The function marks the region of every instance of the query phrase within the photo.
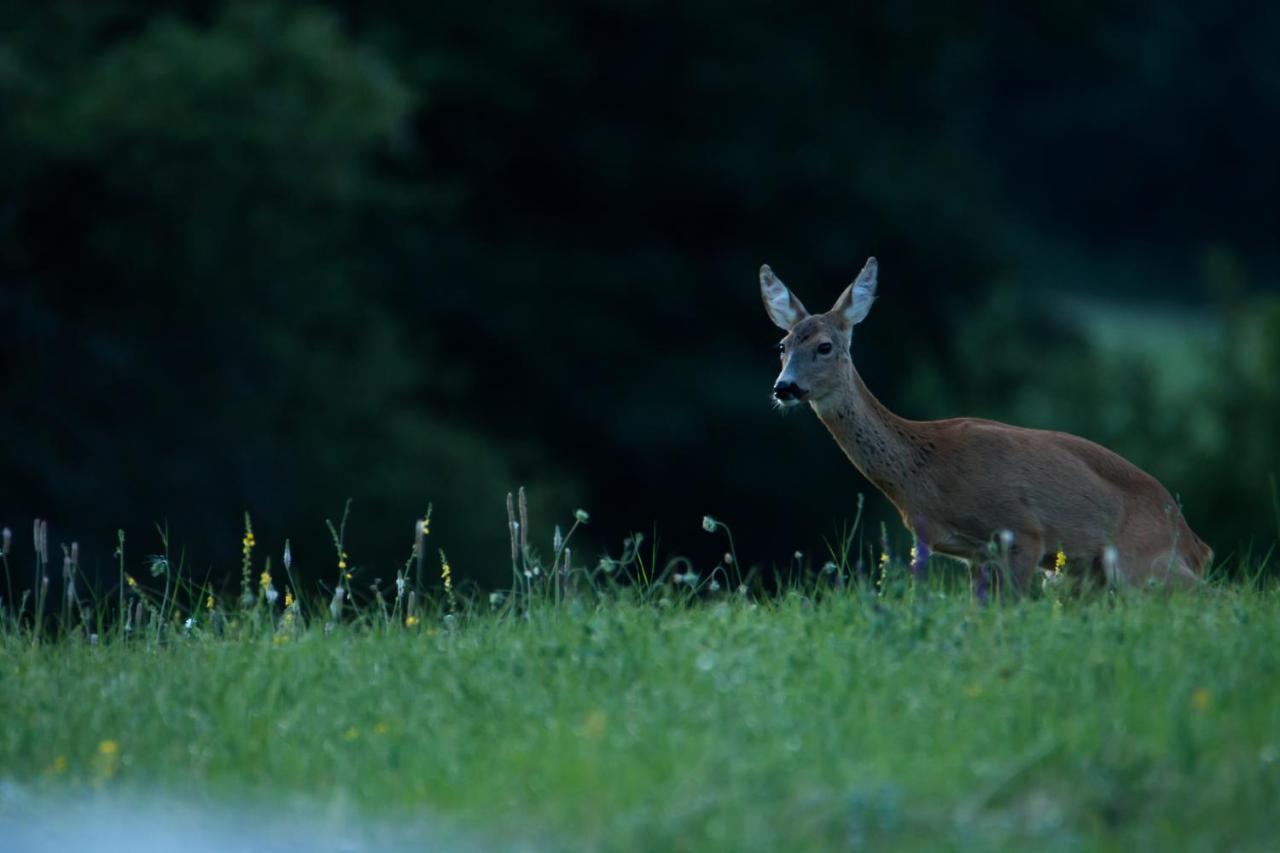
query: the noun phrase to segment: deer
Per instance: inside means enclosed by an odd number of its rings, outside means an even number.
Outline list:
[[[866,318],[877,295],[878,262],[872,256],[827,313],[812,315],[766,264],[759,271],[759,285],[768,317],[787,334],[778,345],[782,367],[771,392],[779,409],[808,404],[854,467],[892,503],[916,543],[911,569],[917,579],[924,578],[930,553],[966,562],[978,594],[984,601],[991,584],[1006,577],[1015,594],[1028,594],[1039,569],[1049,569],[1066,556],[1065,572],[1076,581],[1115,587],[1193,588],[1201,584],[1213,551],[1190,529],[1177,502],[1156,478],[1105,447],[1070,433],[1027,428],[972,417],[914,421],[895,415],[872,394],[855,368],[851,351],[854,328]]]

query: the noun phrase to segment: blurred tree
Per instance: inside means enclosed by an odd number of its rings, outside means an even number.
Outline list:
[[[324,545],[319,522],[354,494],[358,553],[387,578],[403,553],[393,538],[432,499],[462,578],[501,579],[506,548],[501,494],[526,481],[544,524],[582,504],[594,511],[585,551],[651,525],[701,560],[717,559],[720,543],[697,532],[706,511],[739,527],[742,551],[785,563],[796,547],[816,554],[866,490],[811,418],[776,418],[768,405],[775,335],[759,306],[754,273],[767,260],[816,311],[831,301],[870,253],[883,261],[883,297],[855,344],[855,360],[877,394],[910,417],[984,414],[1084,432],[1133,455],[1171,483],[1215,545],[1271,524],[1256,484],[1265,483],[1276,412],[1246,403],[1261,381],[1234,344],[1223,344],[1232,380],[1209,389],[1215,412],[1166,425],[1190,404],[1156,388],[1164,350],[1118,356],[1059,311],[1062,292],[1194,304],[1205,297],[1197,260],[1213,245],[1251,271],[1249,289],[1275,286],[1273,168],[1280,14],[1207,5],[1050,3],[1026,11],[925,1],[808,12],[769,4],[509,1],[496,6],[342,1],[320,4],[119,1],[0,7],[0,354],[2,519],[33,511],[108,531],[168,517],[196,554],[235,561],[238,511],[245,506],[301,549]],[[1232,442],[1204,442],[1219,431],[1248,436],[1248,456],[1224,465]],[[1198,467],[1180,468],[1162,448],[1193,440]],[[1223,503],[1228,471],[1249,481]],[[1135,332],[1157,323],[1116,312]],[[871,520],[890,513],[873,497]]]

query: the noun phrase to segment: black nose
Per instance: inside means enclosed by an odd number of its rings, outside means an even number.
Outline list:
[[[794,382],[778,382],[774,387],[773,391],[774,395],[777,399],[782,401],[791,400],[799,400],[803,399],[807,392],[803,390]]]

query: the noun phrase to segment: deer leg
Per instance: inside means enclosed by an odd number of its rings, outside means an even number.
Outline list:
[[[1013,585],[1018,594],[1024,596],[1028,594],[1037,570],[1044,557],[1044,547],[1041,538],[1029,535],[1015,536],[1014,544],[1008,549],[1008,563]]]
[[[1018,595],[1025,595],[1029,593],[1034,575],[1044,556],[1043,540],[1038,535],[1029,533],[1011,533],[1007,531],[1002,534],[1001,549],[1001,558],[998,565],[999,571],[997,579],[1001,588],[1007,582]]]
[[[971,582],[975,598],[984,606],[989,604],[992,579],[992,568],[989,562],[984,561],[976,564],[971,570]]]
[[[914,578],[917,582],[924,582],[927,578],[927,564],[931,553],[928,546],[922,538],[918,538],[914,550],[914,556],[911,565],[911,571]]]

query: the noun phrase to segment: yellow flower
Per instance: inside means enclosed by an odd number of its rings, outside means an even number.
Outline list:
[[[284,601],[284,605],[286,609],[292,606],[294,602],[294,598],[291,591],[287,586]]]
[[[272,581],[270,573],[267,571],[263,571],[260,576],[260,586],[264,591],[270,586]]]
[[[115,775],[119,765],[119,745],[117,741],[109,739],[100,742],[92,763],[95,775],[95,784],[100,784],[110,779]]]
[[[588,713],[584,719],[582,726],[582,734],[584,738],[594,741],[599,739],[604,733],[607,721],[607,717],[604,711],[596,709]]]
[[[374,725],[373,730],[373,734],[380,736],[386,735],[389,731],[389,727],[387,723],[383,722],[379,722]]]
[[[915,563],[918,559],[918,552],[917,547],[913,545],[910,551],[910,555],[912,563]]]
[[[130,575],[126,574],[126,580],[128,587],[135,590],[138,586],[137,581]]]
[[[212,611],[215,606],[215,600],[212,595],[208,595],[206,601],[206,609]]]
[[[880,565],[885,566],[889,561],[889,555],[886,551],[881,553],[879,561]]]
[[[1060,572],[1065,568],[1067,561],[1067,555],[1060,549],[1056,553],[1054,568],[1054,572]]]
[[[419,624],[420,621],[418,616],[414,615],[408,615],[405,620],[405,627],[413,627]]]
[[[338,566],[341,570],[345,570],[347,567],[347,563],[345,559],[339,559]]]
[[[1213,698],[1211,692],[1204,688],[1199,688],[1193,692],[1191,699],[1191,704],[1194,710],[1202,713],[1206,711],[1211,707]]]

